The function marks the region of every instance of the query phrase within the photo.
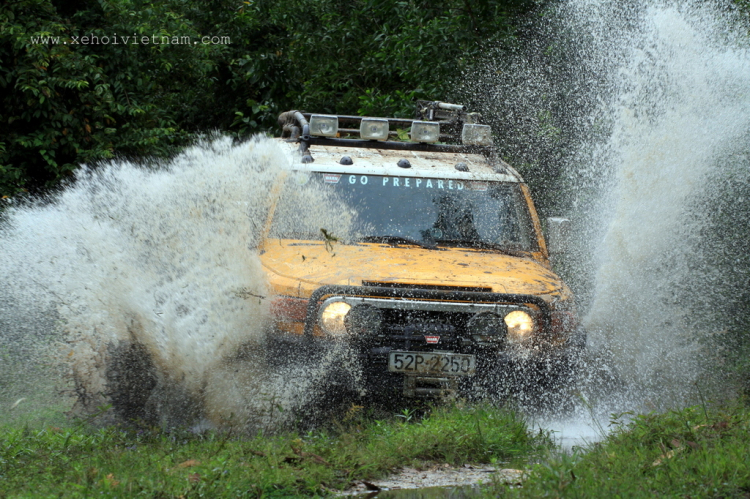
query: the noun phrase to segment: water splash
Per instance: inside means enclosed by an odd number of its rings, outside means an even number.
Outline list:
[[[705,261],[703,250],[712,233],[709,219],[696,207],[698,198],[718,195],[717,181],[727,173],[721,159],[739,150],[750,126],[750,51],[732,38],[733,18],[719,14],[715,5],[660,4],[643,9],[634,30],[616,40],[629,48],[619,64],[612,68],[616,75],[614,97],[601,109],[612,118],[609,139],[590,157],[593,162],[607,166],[613,174],[609,188],[603,198],[605,236],[596,250],[597,270],[594,285],[595,292],[585,322],[594,339],[610,347],[622,378],[639,389],[639,395],[657,405],[685,400],[700,373],[700,339],[727,326],[718,320],[709,331],[692,316],[708,312],[694,306],[720,298],[723,290],[706,281],[706,272],[696,269]]]
[[[235,146],[229,138],[217,138],[196,144],[166,164],[137,165],[126,161],[79,169],[75,181],[52,196],[8,208],[0,227],[0,278],[8,307],[4,320],[3,343],[16,339],[27,344],[34,338],[43,338],[27,356],[54,356],[73,383],[79,410],[90,411],[117,398],[115,380],[124,379],[122,371],[139,369],[145,373],[130,381],[153,387],[149,401],[121,399],[121,404],[146,405],[150,414],[162,420],[183,422],[206,415],[215,423],[262,418],[271,409],[303,403],[307,385],[314,382],[316,373],[293,377],[305,381],[294,383],[266,371],[260,346],[267,313],[266,284],[256,248],[270,204],[271,187],[284,173],[282,166],[293,159],[270,139],[258,138]],[[303,197],[313,220],[333,220],[324,196],[309,189],[296,189],[296,198]],[[35,316],[47,320],[38,331],[12,332]],[[338,215],[338,228],[347,222]]]
[[[722,310],[741,277],[715,255],[740,249],[718,241],[717,221],[711,210],[731,191],[726,185],[747,180],[747,141],[750,124],[750,58],[747,21],[727,2],[600,2],[573,0],[554,6],[524,31],[523,47],[501,52],[462,88],[503,136],[503,151],[516,165],[537,165],[527,179],[547,215],[567,214],[577,223],[577,245],[560,268],[581,301],[591,350],[605,359],[589,369],[616,375],[631,391],[625,408],[662,408],[692,400],[707,361],[703,340],[727,328],[732,319],[713,310]],[[592,375],[590,385],[600,384],[605,376]],[[743,228],[725,227],[736,236]]]

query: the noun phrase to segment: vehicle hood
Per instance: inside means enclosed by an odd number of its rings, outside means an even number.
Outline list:
[[[322,241],[269,240],[261,253],[261,263],[270,273],[268,277],[273,287],[274,274],[286,281],[285,288],[291,288],[293,284],[290,279],[299,283],[299,287],[306,288],[323,285],[362,285],[363,280],[399,284],[445,285],[467,287],[489,287],[494,292],[540,295],[557,294],[563,286],[559,277],[532,258],[515,257],[497,253],[463,248],[428,249],[407,245],[394,246],[376,243],[338,244],[328,248]]]

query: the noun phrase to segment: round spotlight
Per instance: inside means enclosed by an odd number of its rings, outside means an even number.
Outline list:
[[[356,337],[362,339],[379,333],[383,319],[382,312],[377,308],[370,305],[355,305],[345,317],[344,321],[347,332]]]
[[[508,338],[509,342],[516,344],[522,343],[523,342],[530,337],[534,329],[534,322],[532,317],[527,312],[516,310],[506,315],[504,321],[507,326]]]
[[[485,312],[474,315],[467,323],[466,329],[474,340],[480,343],[499,343],[504,341],[506,337],[507,329],[506,325],[501,317],[491,312]]]
[[[351,307],[350,305],[344,302],[333,302],[326,306],[322,311],[320,315],[320,325],[325,332],[332,335],[341,335],[347,332],[345,325],[344,320]]]

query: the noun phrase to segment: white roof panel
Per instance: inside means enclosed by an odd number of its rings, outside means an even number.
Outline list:
[[[329,146],[316,144],[310,146],[310,153],[315,162],[305,164],[301,163],[301,157],[297,151],[298,143],[282,142],[290,156],[292,170],[309,171],[411,177],[421,177],[475,180],[488,180],[508,182],[524,181],[507,163],[499,162],[508,173],[497,173],[484,156],[479,154],[444,152],[399,150],[337,146]],[[397,163],[402,159],[408,159],[412,168],[400,168]],[[456,171],[455,165],[461,162],[468,166],[469,172]],[[352,159],[353,165],[341,165],[339,162],[343,156],[348,156]]]

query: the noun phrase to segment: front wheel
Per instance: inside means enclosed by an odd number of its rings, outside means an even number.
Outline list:
[[[528,367],[526,378],[522,380],[521,386],[522,394],[529,408],[547,415],[556,416],[563,416],[570,415],[575,409],[576,401],[579,397],[583,349],[571,349],[563,354],[541,359]]]
[[[148,409],[148,402],[157,383],[157,376],[156,369],[146,348],[143,344],[136,342],[123,342],[111,348],[110,353],[110,361],[106,368],[107,389],[113,410],[117,417],[124,421],[149,421],[155,417]]]

